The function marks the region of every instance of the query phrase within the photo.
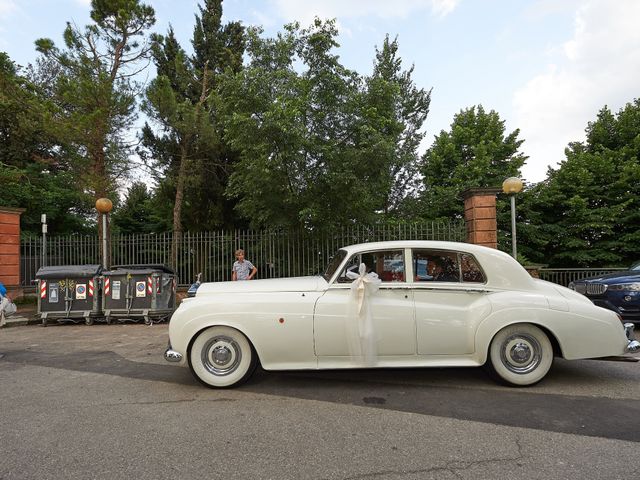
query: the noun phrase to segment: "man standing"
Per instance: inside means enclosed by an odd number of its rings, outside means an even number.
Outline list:
[[[257,268],[248,260],[244,259],[244,250],[238,249],[235,253],[236,259],[237,259],[234,263],[232,269],[232,281],[243,280],[252,280],[257,273]]]

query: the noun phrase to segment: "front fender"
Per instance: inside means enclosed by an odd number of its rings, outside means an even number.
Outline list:
[[[316,299],[320,294],[315,292],[276,294],[271,293],[244,295],[234,295],[231,303],[228,296],[208,296],[201,299],[195,298],[181,304],[172,317],[169,328],[169,336],[173,350],[183,354],[185,359],[179,364],[186,364],[186,358],[191,341],[204,329],[218,325],[232,327],[243,333],[253,345],[264,369],[315,368],[316,362],[313,347],[313,308]]]

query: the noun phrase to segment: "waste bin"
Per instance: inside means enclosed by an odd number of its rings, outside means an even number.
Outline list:
[[[72,265],[68,266],[57,266],[41,267],[35,275],[38,282],[38,314],[45,327],[49,319],[67,319],[76,322],[83,320],[90,326],[95,319],[102,316],[101,309],[99,283],[102,267],[98,265]]]
[[[110,270],[102,272],[103,280],[102,310],[108,324],[115,319],[123,320],[127,319],[135,321],[144,320],[146,324],[168,320],[175,309],[176,275],[172,269],[164,265],[122,265],[114,267]]]

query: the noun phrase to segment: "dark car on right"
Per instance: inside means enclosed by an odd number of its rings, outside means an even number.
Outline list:
[[[619,314],[624,322],[640,324],[640,261],[631,266],[629,270],[590,278],[581,279],[570,283],[568,287],[588,297],[594,304],[611,310]]]

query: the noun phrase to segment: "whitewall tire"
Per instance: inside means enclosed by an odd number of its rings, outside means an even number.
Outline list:
[[[508,326],[499,331],[492,340],[489,350],[487,366],[491,375],[499,382],[511,386],[527,386],[532,385],[542,380],[551,368],[554,356],[552,344],[546,334],[539,328],[531,324],[522,323]]]
[[[225,388],[239,385],[248,379],[255,369],[257,362],[257,357],[248,339],[240,332],[234,328],[223,326],[215,326],[202,331],[196,338],[190,348],[188,358],[190,368],[195,376],[205,385],[214,388]]]

